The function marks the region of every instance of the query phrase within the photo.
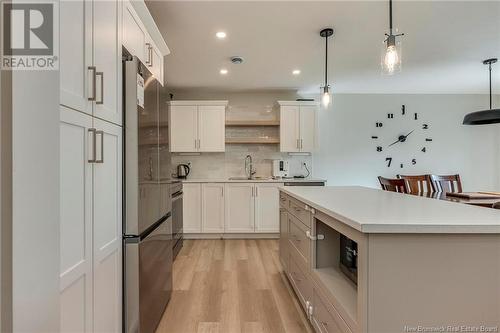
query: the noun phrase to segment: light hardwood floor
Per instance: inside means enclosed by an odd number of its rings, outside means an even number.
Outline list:
[[[234,333],[267,332],[272,333],[287,332],[308,332],[312,331],[296,300],[288,282],[282,274],[282,270],[278,255],[278,240],[187,240],[174,263],[173,272],[173,293],[169,304],[157,329],[157,333],[209,333]]]

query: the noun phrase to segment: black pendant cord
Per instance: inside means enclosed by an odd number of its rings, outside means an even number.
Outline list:
[[[325,87],[327,87],[328,77],[328,37],[329,36],[325,37]]]
[[[392,0],[389,0],[389,27],[390,35],[394,34],[393,33],[393,26],[392,9]]]
[[[490,110],[492,110],[492,77],[491,79],[492,68],[491,61],[489,64],[489,102]]]

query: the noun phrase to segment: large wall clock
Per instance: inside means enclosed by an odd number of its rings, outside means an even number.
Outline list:
[[[396,167],[401,169],[410,166],[415,166],[423,155],[427,153],[433,140],[429,133],[430,128],[430,124],[421,120],[418,112],[408,112],[404,104],[398,114],[387,113],[384,120],[377,120],[374,125],[374,135],[371,136],[371,140],[375,143],[376,152],[380,154],[385,161],[387,168]]]

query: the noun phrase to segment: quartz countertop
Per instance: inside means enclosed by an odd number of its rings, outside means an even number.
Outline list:
[[[237,179],[221,178],[217,179],[211,178],[189,178],[185,179],[178,179],[185,183],[244,183],[248,182],[257,183],[276,183],[299,182],[322,182],[326,183],[326,179],[312,178],[292,178],[280,179],[282,178],[276,179],[271,178],[251,179],[252,180],[244,179]]]
[[[327,187],[283,187],[279,190],[359,231],[365,233],[475,233],[500,234],[500,210],[481,207],[410,195],[362,187]]]

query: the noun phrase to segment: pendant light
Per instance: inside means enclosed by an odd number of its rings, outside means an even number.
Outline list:
[[[397,41],[396,38],[404,35],[403,33],[399,34],[393,34],[393,25],[392,4],[392,0],[389,0],[389,34],[385,34],[386,37],[383,43],[381,64],[382,66],[382,73],[388,75],[392,75],[397,72],[401,71],[402,53],[402,44],[401,40]]]
[[[333,35],[334,31],[332,28],[326,28],[320,31],[320,36],[324,38],[325,38],[325,83],[323,87],[321,87],[321,97],[322,103],[325,108],[327,108],[331,102],[332,97],[331,96],[331,92],[330,87],[328,83],[328,38]]]
[[[489,71],[489,109],[487,110],[473,112],[468,114],[464,117],[463,124],[468,125],[480,125],[489,124],[500,123],[500,109],[492,109],[492,81],[491,77],[492,69],[492,64],[497,63],[497,58],[493,58],[482,61],[484,65],[488,65]]]

